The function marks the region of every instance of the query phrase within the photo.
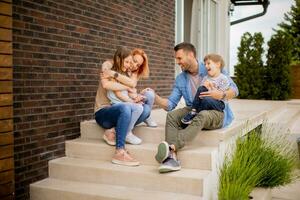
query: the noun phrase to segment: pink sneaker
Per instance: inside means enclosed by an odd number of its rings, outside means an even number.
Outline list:
[[[112,159],[112,163],[120,165],[131,166],[138,166],[139,164],[139,163],[136,159],[131,156],[129,152],[124,149],[120,149],[116,150],[115,154]]]
[[[109,129],[107,129],[104,131],[103,138],[106,143],[112,146],[115,146],[116,145],[115,134],[115,129],[113,128]]]

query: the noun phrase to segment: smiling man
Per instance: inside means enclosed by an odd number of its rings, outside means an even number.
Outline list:
[[[193,100],[199,86],[202,80],[207,74],[207,70],[204,64],[196,59],[196,49],[191,43],[180,43],[174,47],[176,63],[181,67],[182,71],[176,78],[171,95],[167,98],[163,98],[156,94],[155,102],[163,108],[168,111],[166,122],[165,137],[166,141],[161,142],[158,146],[158,150],[155,158],[161,164],[158,171],[162,173],[179,170],[181,169],[180,163],[178,161],[176,154],[177,151],[184,147],[185,143],[194,139],[200,130],[205,129],[216,129],[228,126],[233,121],[233,114],[227,102],[225,103],[225,107],[223,111],[213,110],[203,110],[197,114],[189,125],[182,124],[181,120],[186,114],[190,112]],[[224,70],[221,72],[229,78],[229,90],[223,91],[213,88],[210,90],[200,94],[201,97],[210,97],[217,100],[228,100],[238,96],[238,89],[236,85]],[[181,98],[182,96],[186,102],[186,107],[174,110]]]

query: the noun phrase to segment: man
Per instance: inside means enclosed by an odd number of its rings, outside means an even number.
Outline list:
[[[203,77],[207,75],[207,70],[203,63],[198,61],[196,58],[196,49],[192,44],[183,42],[174,47],[176,63],[181,67],[182,71],[176,78],[171,95],[167,99],[160,97],[156,93],[155,102],[163,108],[168,111],[166,122],[165,137],[166,140],[159,144],[157,153],[155,157],[158,162],[161,163],[158,171],[162,173],[179,170],[181,169],[180,163],[177,159],[176,154],[177,151],[184,147],[185,143],[195,138],[199,130],[204,129],[216,129],[224,127],[230,124],[233,119],[233,114],[227,102],[224,111],[222,112],[215,110],[206,110],[202,111],[193,119],[191,124],[187,126],[181,123],[181,119],[191,110],[191,106],[198,87],[199,87]],[[200,97],[208,97],[219,100],[226,100],[234,98],[238,95],[238,88],[232,80],[223,69],[222,73],[228,76],[230,84],[229,89],[223,92],[215,89],[201,93]],[[181,98],[183,97],[186,103],[186,107],[179,109],[173,110],[177,105]]]

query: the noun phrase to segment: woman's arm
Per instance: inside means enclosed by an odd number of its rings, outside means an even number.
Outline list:
[[[108,77],[101,73],[100,74],[100,78],[102,87],[107,90],[117,91],[120,90],[128,90],[131,88],[127,86],[126,86],[115,81],[111,81]]]
[[[136,87],[137,83],[137,80],[132,79],[124,75],[118,73],[112,70],[111,71],[112,65],[112,61],[106,61],[102,64],[101,69],[101,73],[103,73],[104,77],[109,78],[113,78],[122,84],[129,87]],[[102,86],[106,89],[108,89],[104,87],[105,86]],[[109,82],[108,84],[110,84]]]
[[[122,101],[125,102],[134,102],[133,99],[132,99],[125,95],[123,95],[121,91],[113,91],[116,97]]]

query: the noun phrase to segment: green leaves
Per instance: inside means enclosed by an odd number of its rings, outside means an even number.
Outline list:
[[[239,97],[242,98],[255,99],[259,99],[263,97],[263,92],[262,94],[263,86],[263,73],[264,69],[262,58],[265,49],[262,48],[264,41],[263,37],[261,33],[256,33],[252,36],[249,32],[246,32],[241,39],[240,47],[238,49],[238,62],[235,68],[236,83],[237,83],[240,93]]]
[[[238,62],[235,69],[236,82],[239,88],[240,94],[238,98],[257,99],[285,100],[290,98],[291,94],[291,71],[290,67],[291,63],[300,63],[300,0],[295,0],[295,4],[291,8],[290,12],[286,13],[284,17],[285,21],[279,24],[279,28],[271,38],[268,44],[267,60],[266,65],[263,64],[262,57],[264,52],[263,48],[264,40],[261,33],[254,33],[253,37],[248,31],[242,36],[240,46],[238,49]]]
[[[279,30],[276,31],[281,31],[290,36],[293,42],[292,53],[292,61],[295,63],[300,63],[300,2],[299,0],[295,0],[295,4],[293,5],[292,6],[290,11],[284,15],[284,19],[285,21],[279,24]]]
[[[282,129],[276,129],[264,128],[263,130],[259,129],[251,131],[248,135],[237,139],[232,156],[226,156],[220,170],[219,183],[219,189],[218,198],[221,200],[232,200],[236,199],[241,200],[247,199],[251,191],[256,187],[274,187],[290,183],[295,178],[293,171],[296,167],[296,154],[287,139],[284,137],[285,133]]]
[[[279,31],[274,35],[273,35],[268,43],[269,48],[267,55],[267,63],[265,73],[265,99],[278,100],[285,100],[290,98],[291,94],[291,67],[290,65],[292,57],[292,38],[288,35],[281,31]]]
[[[243,35],[241,40],[241,44],[239,48],[238,57],[239,62],[235,67],[236,82],[240,92],[239,98],[254,99],[260,99],[283,100],[289,99],[291,95],[291,69],[290,65],[292,56],[292,46],[293,48],[292,40],[290,36],[279,30],[277,33],[273,35],[268,43],[267,62],[265,66],[263,63],[262,58],[264,51],[262,47],[264,42],[263,37],[261,33],[254,33],[253,36],[248,32]]]

